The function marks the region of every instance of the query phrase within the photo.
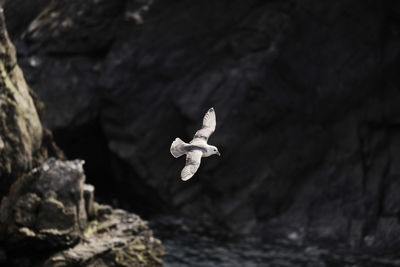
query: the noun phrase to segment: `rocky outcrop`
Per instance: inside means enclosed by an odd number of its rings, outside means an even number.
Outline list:
[[[83,191],[84,186],[83,162],[78,160],[73,162],[64,162],[53,159],[50,159],[42,165],[17,180],[12,186],[8,195],[3,198],[0,207],[2,217],[1,222],[3,238],[6,242],[6,247],[20,247],[27,246],[26,243],[38,243],[40,247],[48,249],[51,248],[61,248],[70,246],[78,241],[81,233],[86,229],[88,219],[84,204]]]
[[[146,223],[136,215],[128,213],[122,210],[114,210],[107,206],[100,205],[93,201],[94,191],[92,186],[84,184],[85,178],[82,167],[83,162],[79,160],[71,161],[62,161],[51,158],[40,166],[17,180],[12,186],[9,194],[3,198],[0,207],[0,234],[2,242],[3,254],[12,256],[3,258],[1,263],[10,266],[160,266],[162,262],[163,248],[160,241],[154,238]]]
[[[6,190],[15,179],[19,175],[31,169],[40,159],[39,155],[42,142],[42,127],[32,99],[29,93],[29,89],[26,83],[21,70],[17,64],[15,50],[9,39],[6,31],[4,18],[1,13],[0,22],[0,54],[1,58],[0,65],[0,107],[1,107],[0,120],[0,197],[3,196]]]
[[[140,266],[149,267],[162,265],[162,258],[164,254],[164,249],[159,240],[154,238],[152,232],[147,225],[147,223],[134,214],[130,214],[125,211],[108,209],[109,213],[96,218],[99,220],[92,221],[85,233],[85,241],[67,250],[52,255],[44,264],[44,266],[81,266],[99,266],[103,267],[114,266],[122,266],[126,267],[135,266]]]
[[[249,232],[257,230],[268,235],[294,235],[309,240],[343,241],[353,246],[393,245],[388,237],[400,229],[396,219],[399,215],[398,180],[399,138],[399,81],[397,71],[400,66],[399,25],[399,4],[393,1],[379,3],[352,1],[323,2],[319,1],[132,1],[77,1],[72,5],[63,0],[44,7],[21,34],[17,30],[13,36],[18,45],[22,65],[33,88],[48,106],[47,125],[58,133],[62,142],[89,140],[112,164],[104,173],[113,173],[116,188],[127,188],[125,195],[135,192],[136,202],[149,201],[156,210],[165,206],[197,218],[200,214],[239,232]],[[208,160],[189,183],[181,184],[179,174],[183,161],[173,159],[169,154],[169,144],[177,135],[188,141],[199,125],[202,115],[211,105],[216,109],[218,123],[216,132],[209,141],[221,148],[222,158]],[[97,161],[96,153],[87,153],[88,167]],[[83,148],[67,145],[67,153],[78,154]],[[15,29],[20,22],[10,17],[11,26]],[[97,184],[101,184],[100,175],[94,175]],[[106,186],[110,186],[108,177],[104,177]],[[121,200],[125,189],[119,189]],[[155,201],[147,198],[150,193]]]
[[[164,251],[161,242],[155,238],[146,223],[139,216],[96,203],[94,199],[94,186],[86,185],[82,160],[68,161],[48,157],[53,155],[63,159],[63,154],[53,142],[51,132],[42,126],[37,110],[42,110],[42,105],[34,93],[30,92],[16,59],[15,50],[8,37],[3,14],[1,9],[0,17],[0,136],[0,266],[161,266]]]
[[[38,165],[45,159],[50,156],[61,158],[65,157],[62,152],[53,141],[52,133],[46,128],[42,127],[39,116],[43,108],[43,103],[38,99],[36,95],[28,86],[21,70],[17,63],[16,52],[12,43],[10,42],[6,28],[3,11],[1,9],[0,20],[0,54],[1,58],[0,65],[0,105],[1,109],[0,118],[0,200],[8,190],[10,186],[20,175]]]

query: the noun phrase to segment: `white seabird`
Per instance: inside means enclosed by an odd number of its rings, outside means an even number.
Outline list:
[[[199,167],[202,157],[208,157],[215,154],[219,156],[221,155],[217,148],[217,147],[207,144],[208,139],[215,130],[216,124],[216,117],[214,109],[210,108],[205,115],[203,119],[202,128],[195,133],[194,137],[190,143],[185,143],[179,138],[177,138],[172,142],[170,150],[171,154],[176,158],[186,154],[186,163],[184,167],[181,172],[181,179],[186,182],[189,179],[195,174]]]

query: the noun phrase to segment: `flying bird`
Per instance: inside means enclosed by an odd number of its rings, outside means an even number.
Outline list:
[[[208,157],[215,154],[219,156],[221,155],[217,148],[217,147],[207,144],[208,139],[215,130],[216,126],[216,117],[214,109],[210,108],[205,115],[203,119],[202,128],[198,130],[195,134],[193,139],[188,143],[183,142],[180,138],[177,138],[172,142],[170,150],[171,154],[176,158],[186,154],[186,163],[184,167],[181,172],[181,179],[185,181],[189,180],[196,172],[199,168],[202,157]]]

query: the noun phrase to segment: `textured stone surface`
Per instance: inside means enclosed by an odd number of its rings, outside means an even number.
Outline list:
[[[70,154],[84,153],[99,187],[114,188],[123,203],[135,195],[134,208],[145,205],[158,211],[165,206],[197,218],[211,218],[239,232],[260,231],[268,235],[288,235],[294,231],[306,239],[339,240],[362,246],[379,232],[383,215],[393,219],[399,216],[396,193],[400,154],[398,147],[400,115],[400,82],[398,74],[400,49],[399,23],[400,8],[398,2],[350,1],[321,2],[316,0],[302,1],[132,1],[86,1],[61,1],[43,8],[23,31],[15,31],[12,35],[19,49],[21,65],[34,89],[49,107],[44,122],[58,133]],[[220,148],[223,156],[203,164],[195,178],[184,185],[178,180],[183,161],[173,159],[169,154],[170,143],[177,135],[188,141],[199,126],[202,114],[213,105],[217,114],[217,130],[210,140]],[[20,22],[10,14],[9,20],[12,28],[17,28]],[[384,224],[396,231],[394,220]],[[88,143],[91,153],[81,147]],[[101,182],[100,173],[105,173]]]
[[[24,78],[21,70],[17,64],[15,49],[10,41],[6,30],[3,12],[1,10],[0,19],[0,106],[0,144],[0,198],[4,195],[11,183],[22,173],[29,170],[35,165],[40,151],[42,140],[42,127],[27,85]]]
[[[60,248],[71,245],[79,240],[79,237],[86,227],[87,221],[86,211],[84,207],[83,193],[84,175],[82,166],[83,162],[79,161],[64,162],[53,159],[49,159],[42,165],[38,168],[18,179],[12,186],[8,195],[3,198],[0,208],[1,212],[1,221],[2,237],[10,247],[23,247],[29,244],[39,243],[41,247],[54,248]]]
[[[0,262],[10,266],[21,266],[21,261],[28,266],[36,265],[45,266],[96,266],[97,262],[102,261],[103,266],[161,266],[164,252],[161,242],[154,237],[146,222],[136,215],[128,213],[122,210],[114,210],[107,206],[100,205],[92,200],[85,204],[84,191],[90,191],[93,198],[93,188],[88,185],[84,185],[85,178],[82,166],[83,162],[79,160],[71,161],[62,161],[51,158],[37,168],[17,180],[12,186],[9,194],[3,198],[0,207],[0,238],[6,255],[12,255]],[[92,213],[90,222],[86,215]],[[26,249],[32,252],[25,253]]]
[[[91,222],[85,233],[85,241],[67,250],[57,253],[49,258],[44,264],[44,266],[125,266],[150,266],[161,266],[164,253],[164,249],[159,240],[154,238],[145,221],[141,220],[137,215],[130,214],[121,210],[113,210],[110,214]]]

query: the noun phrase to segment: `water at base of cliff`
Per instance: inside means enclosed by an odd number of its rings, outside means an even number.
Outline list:
[[[293,267],[297,266],[308,267],[368,267],[375,266],[379,267],[400,266],[400,252],[396,255],[373,255],[369,253],[351,250],[345,247],[329,247],[329,244],[320,245],[306,244],[299,244],[294,236],[279,240],[263,240],[257,237],[234,237],[218,229],[212,229],[189,223],[184,219],[175,217],[161,217],[149,222],[157,238],[161,239],[166,249],[163,267],[182,267],[186,266],[195,267],[270,267]]]

